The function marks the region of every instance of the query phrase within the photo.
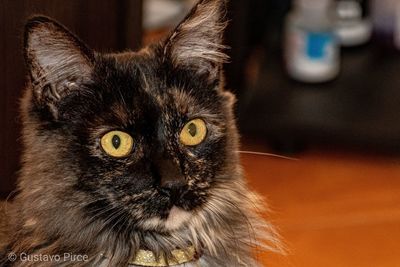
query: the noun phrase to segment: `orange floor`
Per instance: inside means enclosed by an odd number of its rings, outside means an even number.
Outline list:
[[[243,155],[242,160],[248,178],[255,189],[267,198],[272,211],[268,216],[280,230],[288,250],[288,256],[279,256],[268,253],[262,256],[265,266],[274,267],[395,267],[400,266],[400,158],[369,156],[345,153],[309,152],[296,161],[251,155]]]

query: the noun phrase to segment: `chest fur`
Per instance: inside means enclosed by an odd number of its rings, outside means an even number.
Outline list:
[[[196,262],[192,262],[179,265],[172,266],[175,267],[205,267],[212,266],[207,264],[202,260],[200,258],[200,260]],[[108,262],[104,262],[98,267],[108,267]],[[144,266],[133,265],[129,265],[129,267],[142,267]]]

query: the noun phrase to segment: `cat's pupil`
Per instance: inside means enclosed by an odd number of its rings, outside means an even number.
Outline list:
[[[118,149],[119,148],[121,144],[121,140],[119,136],[118,135],[114,135],[112,138],[112,144],[115,149]]]
[[[195,124],[193,123],[191,123],[188,127],[188,131],[191,136],[194,137],[197,135],[197,128]]]

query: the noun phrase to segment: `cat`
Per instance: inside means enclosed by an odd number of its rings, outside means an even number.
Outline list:
[[[140,266],[139,255],[146,253],[155,259],[152,266],[164,266],[170,264],[189,267],[199,266],[206,267],[260,266],[255,249],[279,250],[279,239],[273,227],[261,217],[263,201],[250,190],[243,176],[239,160],[239,137],[233,113],[235,98],[224,86],[222,66],[228,59],[223,41],[223,33],[227,22],[225,0],[201,0],[166,39],[136,52],[105,54],[96,53],[58,22],[43,16],[34,16],[26,24],[24,40],[24,53],[29,74],[27,87],[21,102],[24,151],[22,157],[22,168],[18,182],[18,194],[3,212],[0,257],[0,266]],[[81,261],[45,259],[39,257],[64,254],[85,256]],[[179,262],[179,257],[188,259]]]

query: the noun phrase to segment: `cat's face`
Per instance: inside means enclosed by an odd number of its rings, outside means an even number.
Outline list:
[[[129,214],[149,227],[159,224],[159,219],[167,219],[173,206],[180,208],[180,214],[190,216],[185,212],[200,208],[207,199],[208,191],[217,180],[226,161],[227,133],[227,118],[224,111],[227,98],[217,92],[219,84],[217,82],[209,83],[195,73],[178,67],[168,66],[158,60],[159,55],[145,56],[126,55],[119,58],[97,56],[93,83],[86,86],[87,93],[74,95],[65,104],[65,114],[69,115],[63,122],[61,134],[68,143],[63,156],[76,162],[73,166],[78,172],[77,188],[85,191],[97,199],[105,199],[90,206],[96,209],[100,206],[119,205]],[[127,138],[133,140],[125,155],[118,157],[108,154],[101,141],[111,131],[111,138],[121,138],[120,142],[127,142]],[[206,131],[193,135],[206,134],[199,144],[187,145],[182,137],[186,132],[189,124],[198,132],[202,131],[201,126],[193,123],[197,119],[205,123]],[[129,137],[122,135],[118,132],[127,133]]]
[[[43,163],[50,171],[58,172],[49,179],[59,179],[53,189],[66,192],[68,202],[82,202],[87,216],[117,224],[123,217],[126,224],[146,230],[173,230],[182,226],[195,213],[202,209],[214,187],[230,178],[229,170],[236,161],[236,146],[237,138],[231,111],[233,99],[231,95],[223,91],[220,71],[221,65],[226,58],[222,51],[221,38],[221,1],[202,1],[187,19],[179,25],[166,41],[136,53],[130,52],[121,54],[105,55],[94,53],[66,30],[55,22],[43,17],[35,18],[28,23],[25,37],[26,57],[31,76],[32,98],[28,106],[30,121],[37,123],[35,141],[48,155],[48,161]]]

